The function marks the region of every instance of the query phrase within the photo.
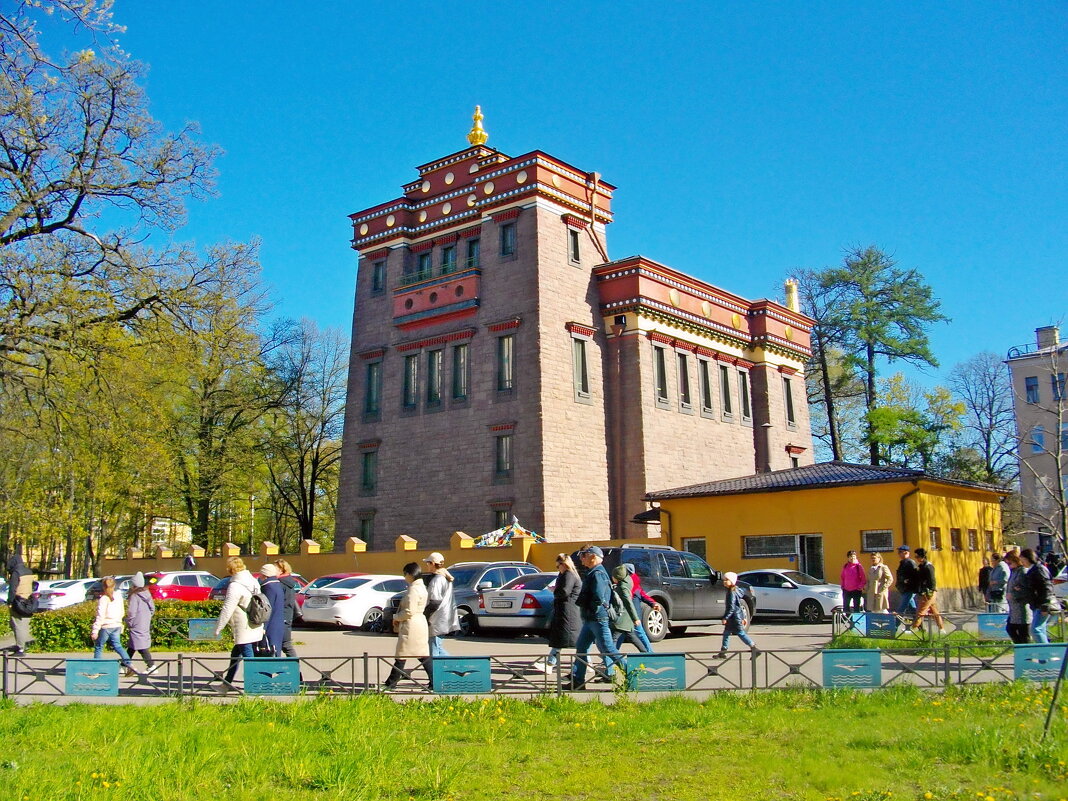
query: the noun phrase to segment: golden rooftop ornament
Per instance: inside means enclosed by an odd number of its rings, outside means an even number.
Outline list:
[[[488,139],[488,133],[483,129],[482,124],[483,117],[479,105],[476,105],[475,111],[473,116],[474,124],[471,130],[467,136],[469,143],[474,146],[480,146],[485,144]]]

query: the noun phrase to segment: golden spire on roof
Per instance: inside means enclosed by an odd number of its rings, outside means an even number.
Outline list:
[[[469,143],[474,146],[480,146],[485,144],[488,139],[488,133],[483,129],[482,124],[483,116],[479,105],[476,105],[473,117],[474,124],[471,130],[467,136]]]

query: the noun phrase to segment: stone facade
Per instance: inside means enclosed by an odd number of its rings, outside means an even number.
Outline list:
[[[512,517],[555,542],[648,536],[648,527],[630,522],[650,490],[750,473],[765,464],[773,469],[812,462],[812,451],[801,366],[808,347],[808,317],[769,301],[752,303],[641,258],[608,263],[604,244],[613,186],[538,151],[513,159],[479,145],[420,168],[420,179],[404,187],[405,196],[353,215],[354,248],[360,251],[335,541],[361,536],[372,549],[391,548],[396,536],[409,533],[428,547],[445,544],[454,529],[479,535]],[[465,391],[456,398],[454,376],[458,348],[466,349]],[[783,376],[793,381],[794,426],[786,424]],[[502,386],[502,337],[511,342],[511,374]],[[725,413],[720,380],[725,369],[732,413]],[[742,414],[741,380],[747,383],[749,415]]]

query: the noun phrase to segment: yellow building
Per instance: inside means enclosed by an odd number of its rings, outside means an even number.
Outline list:
[[[716,569],[740,572],[761,567],[797,569],[836,584],[848,550],[857,550],[865,567],[871,563],[866,554],[879,551],[892,570],[897,567],[896,549],[902,544],[926,548],[936,571],[942,607],[963,608],[978,603],[977,578],[984,554],[1001,547],[1001,503],[1006,493],[996,487],[933,477],[919,470],[828,462],[649,493],[644,499],[659,504],[661,525],[668,544],[703,555]]]

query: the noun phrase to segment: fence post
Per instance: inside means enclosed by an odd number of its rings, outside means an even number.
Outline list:
[[[948,686],[950,682],[950,645],[947,643],[943,643],[944,661],[943,686]]]
[[[369,654],[365,651],[363,654],[363,684],[364,692],[366,692],[369,686]],[[353,683],[353,694],[355,694],[355,683]],[[376,675],[376,685],[380,683],[377,679]]]
[[[2,693],[1,697],[5,699],[8,697],[8,653],[5,649],[2,654]]]
[[[759,657],[759,652],[755,652],[750,648],[751,680],[751,685],[750,689],[755,690],[757,687],[757,661]]]
[[[177,671],[178,693],[179,698],[184,697],[184,655],[181,653],[178,654]]]

